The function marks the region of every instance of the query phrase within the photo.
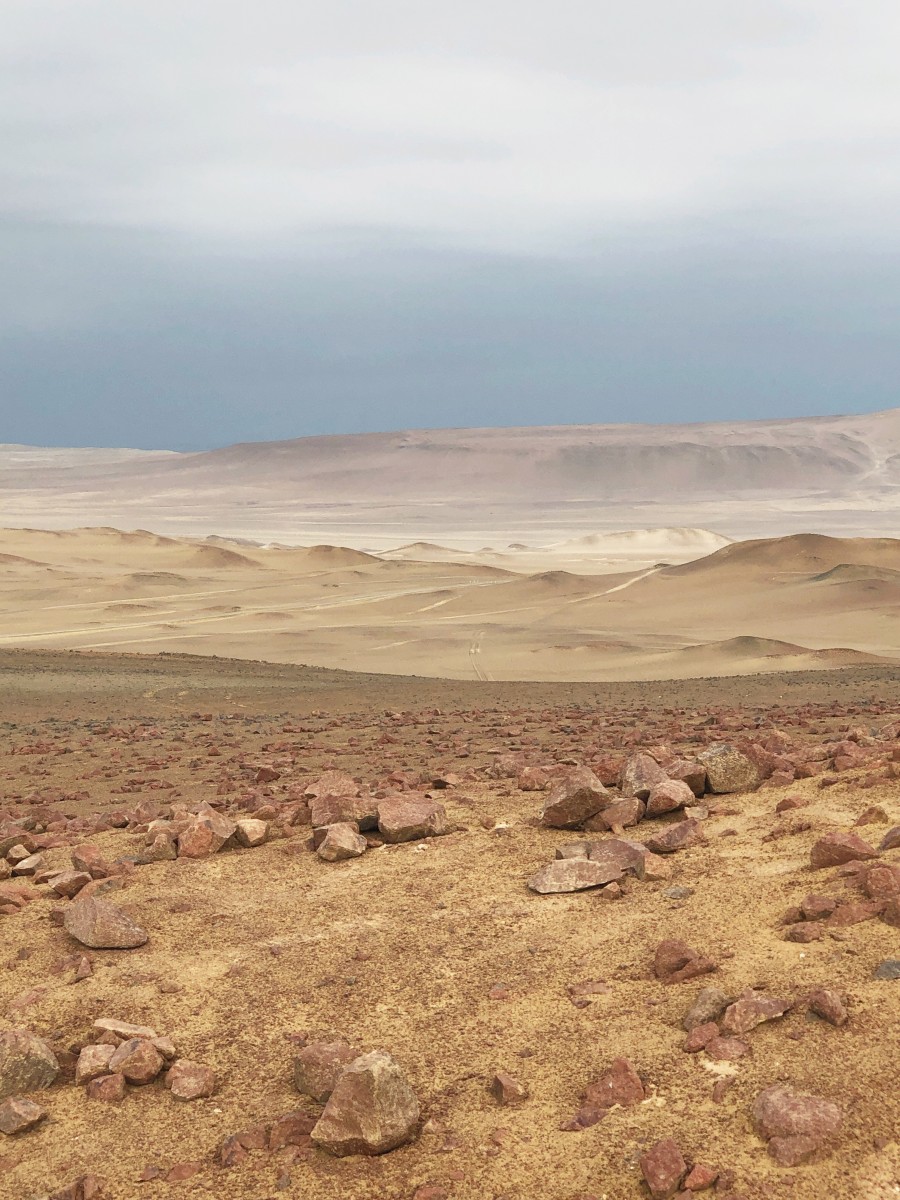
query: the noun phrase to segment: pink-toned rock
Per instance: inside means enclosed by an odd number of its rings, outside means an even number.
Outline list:
[[[269,828],[266,821],[252,818],[247,818],[236,821],[235,839],[239,845],[245,848],[253,848],[264,844],[267,840]]]
[[[545,769],[541,767],[528,766],[521,771],[517,780],[517,785],[520,790],[528,792],[545,790],[550,785],[551,779],[550,773]]]
[[[82,1048],[76,1064],[75,1075],[75,1082],[79,1085],[84,1085],[94,1079],[111,1073],[109,1063],[116,1048],[111,1045],[92,1044]]]
[[[310,1043],[299,1051],[294,1061],[294,1082],[298,1091],[319,1103],[325,1103],[330,1096],[341,1074],[348,1065],[359,1057],[359,1052],[343,1041]]]
[[[59,1064],[51,1048],[46,1041],[28,1030],[22,1029],[14,1029],[0,1032],[0,1100],[49,1087],[59,1074]]]
[[[501,1072],[494,1076],[489,1089],[499,1105],[504,1106],[515,1105],[524,1102],[528,1097],[528,1090],[526,1086],[510,1074]]]
[[[878,851],[856,834],[836,832],[826,835],[815,843],[810,852],[810,865],[817,869],[838,866],[849,862],[869,860],[878,857]]]
[[[662,815],[693,804],[695,796],[690,787],[683,781],[671,779],[667,779],[653,786],[646,802],[646,815],[650,817]]]
[[[725,794],[755,790],[761,782],[761,775],[758,767],[748,755],[729,743],[715,743],[697,755],[699,763],[706,769],[709,790],[717,794]]]
[[[120,1042],[135,1038],[152,1040],[157,1037],[156,1031],[150,1027],[129,1023],[114,1018],[102,1017],[93,1021],[93,1027],[101,1033],[112,1033]]]
[[[124,1099],[126,1092],[126,1081],[124,1075],[117,1073],[94,1078],[86,1084],[86,1095],[90,1099],[111,1103],[119,1103]]]
[[[614,863],[601,863],[579,858],[557,859],[548,864],[536,873],[528,882],[528,888],[540,894],[552,894],[573,892],[602,886],[623,877],[622,867]]]
[[[354,823],[360,831],[376,829],[378,824],[378,801],[373,798],[355,794],[337,795],[326,794],[313,798],[310,804],[311,825],[315,828],[345,823]]]
[[[751,992],[742,996],[725,1010],[721,1020],[721,1028],[723,1033],[736,1035],[745,1034],[760,1024],[783,1016],[791,1007],[791,1001],[765,996],[759,993]]]
[[[870,867],[865,874],[863,884],[865,892],[870,899],[878,901],[891,899],[896,896],[900,895],[900,866],[879,863]]]
[[[213,1096],[217,1086],[217,1076],[211,1068],[189,1060],[180,1059],[173,1062],[165,1077],[165,1083],[175,1098],[187,1101]]]
[[[879,851],[883,852],[894,849],[900,848],[900,826],[896,826],[889,831],[883,838],[879,844]]]
[[[579,766],[553,786],[541,813],[541,821],[546,827],[568,829],[577,828],[604,808],[613,798],[594,773],[587,766]]]
[[[718,1036],[712,1038],[706,1043],[704,1050],[708,1057],[716,1061],[736,1061],[748,1053],[750,1049],[749,1045],[739,1038]]]
[[[140,862],[145,863],[172,861],[178,857],[178,845],[174,836],[170,832],[162,831],[150,837],[149,844],[145,846],[140,856]]]
[[[144,945],[148,939],[147,933],[129,916],[121,909],[107,901],[89,898],[78,898],[69,905],[65,912],[63,923],[67,932],[78,941],[91,948],[115,949],[134,948]]]
[[[38,853],[27,856],[14,864],[12,868],[12,875],[22,877],[33,876],[44,867],[45,860],[43,855]]]
[[[46,1117],[46,1111],[26,1097],[12,1097],[0,1103],[0,1132],[9,1136],[21,1133],[35,1126]]]
[[[63,898],[73,898],[87,884],[91,882],[91,877],[87,872],[65,871],[53,876],[49,884],[51,891]]]
[[[124,1042],[115,1050],[109,1062],[109,1070],[112,1074],[121,1073],[130,1084],[141,1085],[148,1084],[156,1078],[164,1066],[164,1058],[149,1040],[134,1038]]]
[[[378,802],[378,829],[387,842],[398,843],[444,834],[447,829],[444,805],[431,800],[412,797],[393,797]]]
[[[823,938],[825,931],[824,923],[818,921],[801,921],[790,926],[785,933],[785,940],[804,944]]]
[[[800,910],[804,919],[809,921],[816,920],[822,920],[831,915],[839,904],[838,896],[822,894],[810,894],[801,901]]]
[[[719,1026],[713,1021],[694,1026],[690,1029],[683,1048],[686,1053],[696,1053],[703,1049],[715,1038],[719,1037]]]
[[[687,1172],[687,1165],[676,1143],[671,1139],[666,1138],[656,1142],[647,1152],[640,1157],[640,1165],[642,1173],[654,1200],[666,1200],[675,1195],[683,1178]]]
[[[599,1108],[608,1109],[615,1105],[627,1107],[640,1103],[647,1097],[643,1084],[632,1063],[627,1058],[617,1058],[612,1063],[610,1069],[587,1087],[582,1098],[585,1104]]]
[[[716,964],[680,940],[668,939],[661,942],[657,947],[654,958],[654,975],[664,983],[682,982],[716,970]]]
[[[671,779],[681,781],[687,784],[695,797],[702,797],[707,791],[707,775],[706,768],[696,760],[677,759],[666,764],[666,772]]]
[[[84,844],[74,848],[71,853],[71,860],[75,871],[87,873],[94,879],[104,878],[109,875],[111,869],[97,846],[92,844]]]
[[[413,1140],[417,1133],[420,1116],[418,1101],[397,1063],[385,1051],[374,1051],[355,1060],[342,1073],[312,1133],[313,1143],[339,1156],[358,1154],[375,1155],[387,1152]]]
[[[820,1142],[836,1136],[841,1130],[843,1118],[840,1108],[835,1103],[818,1096],[800,1093],[784,1085],[772,1085],[759,1094],[753,1104],[752,1115],[755,1128],[766,1139],[777,1137],[810,1137]]]
[[[588,860],[593,863],[604,865],[610,869],[617,868],[623,873],[632,874],[642,878],[645,872],[646,849],[641,843],[613,838],[589,843]]]
[[[324,861],[335,862],[361,856],[367,849],[366,839],[360,834],[355,824],[340,823],[325,827],[325,834],[317,848],[318,857]]]
[[[668,860],[664,857],[648,851],[644,854],[642,879],[649,882],[668,880],[671,876],[673,869]]]
[[[222,814],[204,804],[199,813],[180,833],[177,840],[179,857],[198,859],[208,857],[217,852],[235,835],[236,827],[234,823]]]
[[[297,1146],[307,1148],[311,1146],[311,1133],[316,1123],[316,1118],[302,1111],[297,1110],[282,1115],[272,1123],[265,1148],[274,1151],[287,1146]],[[249,1143],[240,1135],[244,1144],[250,1148]]]
[[[610,830],[618,830],[639,824],[645,814],[645,803],[636,797],[615,800],[593,816],[584,822],[584,830],[592,832],[600,832]]]
[[[350,776],[345,772],[337,770],[331,770],[325,772],[314,781],[305,786],[304,793],[307,797],[316,797],[328,795],[341,797],[358,795],[360,791],[360,785]]]
[[[630,756],[622,766],[620,777],[620,785],[622,796],[626,798],[635,797],[646,802],[653,788],[668,780],[667,774],[649,754],[638,753]]]
[[[684,1189],[691,1194],[711,1188],[719,1177],[719,1171],[705,1164],[696,1163],[692,1168],[683,1182]]]
[[[662,854],[668,854],[690,847],[703,841],[705,837],[701,824],[697,820],[687,819],[670,825],[660,833],[648,839],[646,845],[653,853]]]
[[[798,1135],[799,1136],[775,1137],[769,1140],[767,1147],[768,1152],[778,1165],[785,1167],[795,1167],[809,1160],[820,1148],[822,1143],[817,1139],[813,1137]]]
[[[824,923],[827,928],[841,928],[860,923],[878,916],[881,912],[884,905],[883,901],[853,901],[839,905]]]
[[[900,898],[895,898],[887,902],[882,916],[885,923],[895,928],[900,928]]]
[[[815,990],[809,997],[809,1006],[811,1011],[831,1024],[839,1027],[845,1025],[849,1019],[849,1015],[841,997],[836,991],[824,988]]]

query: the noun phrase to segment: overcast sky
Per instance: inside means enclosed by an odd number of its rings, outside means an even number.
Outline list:
[[[238,441],[408,427],[716,419],[863,411],[900,405],[900,36],[896,0],[455,0],[253,0],[0,0],[0,442],[196,449]]]

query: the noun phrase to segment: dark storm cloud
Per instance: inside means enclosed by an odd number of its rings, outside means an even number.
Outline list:
[[[5,35],[0,53],[0,441],[185,447],[318,432],[417,426],[676,419],[810,413],[891,406],[898,363],[893,328],[900,279],[890,253],[897,243],[899,92],[891,47],[892,5],[868,0],[850,9],[835,0],[598,3],[494,0],[437,7],[407,0],[312,6],[290,0],[113,3],[109,0],[0,0]]]

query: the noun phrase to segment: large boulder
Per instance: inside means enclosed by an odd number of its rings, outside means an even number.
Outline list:
[[[59,1071],[59,1064],[51,1048],[46,1041],[29,1031],[21,1028],[0,1032],[0,1100],[13,1096],[49,1087],[55,1080]]]
[[[575,769],[553,787],[541,812],[541,822],[546,826],[554,828],[571,829],[577,828],[601,811],[613,798],[595,774],[588,768],[583,766]]]
[[[109,902],[90,897],[73,901],[66,910],[63,921],[64,927],[69,934],[84,945],[96,949],[136,948],[145,944],[148,939],[147,933],[125,912]]]
[[[398,843],[444,834],[447,829],[445,808],[442,804],[425,798],[399,796],[378,801],[378,829],[387,842]]]
[[[706,770],[709,790],[714,793],[722,794],[755,790],[762,781],[758,766],[744,753],[730,743],[714,743],[698,755],[698,761]]]
[[[356,1154],[376,1155],[385,1153],[413,1140],[418,1130],[420,1110],[416,1096],[395,1060],[384,1051],[374,1051],[356,1059],[341,1074],[311,1135],[314,1143],[337,1156]]]
[[[373,830],[378,826],[378,802],[373,798],[355,794],[335,796],[327,794],[313,798],[310,803],[311,824],[314,829],[335,824],[354,823],[360,831]]]
[[[653,757],[645,753],[637,753],[630,756],[622,766],[620,777],[621,792],[624,797],[635,797],[643,801],[647,800],[653,788],[667,780],[668,776]]]

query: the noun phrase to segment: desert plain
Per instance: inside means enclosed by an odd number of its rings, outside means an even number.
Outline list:
[[[133,463],[104,491],[91,458],[95,492],[149,519],[115,524],[69,520],[86,491],[83,460],[44,469],[42,491],[18,480],[9,512],[45,514],[0,531],[0,1006],[4,1026],[39,1040],[42,1067],[14,1091],[0,1145],[0,1194],[29,1200],[199,1196],[260,1200],[282,1196],[417,1200],[628,1200],[639,1197],[887,1200],[900,1194],[900,677],[900,542],[891,535],[894,462],[862,419],[852,427],[767,432],[775,452],[830,455],[831,474],[802,501],[817,518],[798,525],[774,475],[765,497],[721,508],[691,489],[683,459],[667,480],[676,491],[622,524],[551,497],[552,524],[467,521],[452,496],[438,518],[387,528],[384,511],[349,538],[346,512],[299,535],[290,505],[249,527],[232,520],[176,528]],[[353,1120],[346,1064],[377,1050],[393,1059],[407,1098],[359,1119],[403,1126],[386,1153],[343,1153],[325,1127]],[[309,1063],[343,1043],[346,1060],[324,1087],[310,1088]],[[692,453],[705,477],[713,450],[750,434],[736,430]],[[22,1063],[0,1047],[0,1092]]]

